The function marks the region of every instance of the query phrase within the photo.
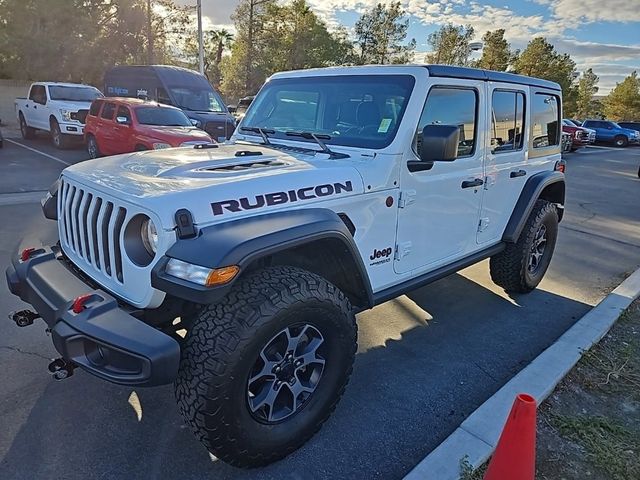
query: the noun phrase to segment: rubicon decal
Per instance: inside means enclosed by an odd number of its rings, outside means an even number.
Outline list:
[[[261,208],[265,206],[271,206],[307,200],[339,194],[343,192],[352,192],[353,188],[351,180],[344,183],[339,183],[325,184],[301,188],[296,190],[282,191],[258,195],[251,198],[245,197],[217,202],[213,202],[211,205],[214,215],[221,215],[227,212],[237,212]]]

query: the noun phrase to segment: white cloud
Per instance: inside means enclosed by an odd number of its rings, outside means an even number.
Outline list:
[[[640,5],[637,0],[593,0],[555,0],[557,1],[548,3],[555,17],[581,23],[586,22],[608,21],[613,22],[638,22],[638,16],[640,12]]]

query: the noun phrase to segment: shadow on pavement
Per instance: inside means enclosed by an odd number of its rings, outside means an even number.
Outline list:
[[[32,407],[25,412],[17,432],[0,465],[0,478],[24,479],[45,478],[85,479],[90,478],[215,478],[305,479],[312,478],[400,478],[452,431],[472,411],[559,336],[591,307],[541,290],[513,299],[497,294],[458,274],[389,302],[359,316],[361,344],[351,382],[337,410],[317,436],[287,459],[263,469],[247,471],[235,469],[212,459],[184,425],[176,410],[171,386],[138,390],[108,384],[81,372],[58,384],[46,378],[46,360],[42,359],[42,377],[38,379]],[[402,315],[386,338],[381,338],[375,326],[386,319],[392,321]],[[11,402],[22,402],[17,391],[1,402],[9,409]]]

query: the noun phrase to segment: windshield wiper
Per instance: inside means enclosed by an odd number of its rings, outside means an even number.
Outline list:
[[[310,140],[314,140],[320,147],[323,153],[329,154],[332,158],[348,158],[349,156],[345,154],[335,152],[328,148],[324,141],[325,140],[330,140],[331,136],[326,134],[322,134],[305,131],[289,131],[285,133],[288,136],[301,137]]]
[[[264,145],[271,145],[268,135],[271,135],[275,133],[275,130],[258,127],[254,127],[242,126],[240,130],[254,133],[258,133],[262,137]]]

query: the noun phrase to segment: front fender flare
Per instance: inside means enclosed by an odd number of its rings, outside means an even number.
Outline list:
[[[366,269],[351,234],[342,219],[333,211],[320,208],[309,208],[261,215],[235,220],[201,229],[195,238],[178,240],[167,252],[154,268],[152,274],[152,286],[170,294],[196,303],[209,304],[223,297],[231,288],[233,281],[222,286],[209,288],[191,283],[168,275],[164,272],[166,264],[171,257],[193,264],[213,268],[237,265],[241,268],[241,274],[254,261],[267,256],[319,240],[331,239],[339,241],[354,260],[355,268],[353,275],[359,276],[369,305],[373,305],[373,294]]]

